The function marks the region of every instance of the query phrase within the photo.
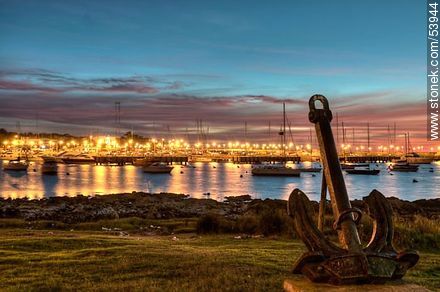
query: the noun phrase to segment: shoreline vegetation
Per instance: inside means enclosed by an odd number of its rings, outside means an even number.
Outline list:
[[[265,236],[274,235],[295,238],[292,222],[286,211],[287,201],[278,199],[253,199],[248,195],[226,197],[224,201],[218,201],[211,199],[196,199],[184,194],[132,192],[128,193],[95,196],[55,197],[29,200],[25,198],[13,199],[0,199],[0,228],[18,227],[33,228],[75,229],[76,228],[110,230],[115,226],[117,231],[131,232],[148,235],[165,235],[181,233],[216,234],[220,233],[233,234],[242,234],[246,236]],[[392,206],[395,231],[394,239],[396,246],[403,248],[428,249],[440,249],[440,198],[432,199],[422,199],[411,202],[389,196],[388,200]],[[369,208],[360,200],[351,200],[352,205],[359,208],[364,212],[359,228],[362,237],[367,243],[372,230],[373,222],[367,214]],[[332,229],[333,218],[329,201],[328,200],[325,217],[325,232],[329,237],[337,235]],[[312,201],[316,217],[318,212],[318,202]]]
[[[237,291],[262,290],[268,291],[281,289],[283,280],[292,276],[291,269],[294,261],[301,255],[305,248],[301,241],[296,238],[291,219],[287,214],[286,201],[274,199],[253,199],[249,196],[228,197],[222,202],[209,199],[196,199],[182,194],[133,192],[98,196],[56,197],[37,200],[19,199],[0,199],[0,232],[2,239],[0,246],[2,272],[0,278],[0,288],[8,290],[58,290],[73,289],[96,290],[150,290],[221,291],[225,286]],[[394,198],[388,198],[393,208],[395,226],[394,243],[397,249],[417,249],[421,255],[420,263],[408,273],[404,280],[436,290],[440,285],[440,198],[410,202]],[[360,234],[363,242],[368,243],[373,227],[372,221],[365,212],[359,225]],[[327,203],[325,233],[332,240],[337,241],[337,237],[331,226],[333,222],[330,205]],[[354,200],[351,204],[367,212],[362,200]],[[316,216],[319,203],[313,202]]]

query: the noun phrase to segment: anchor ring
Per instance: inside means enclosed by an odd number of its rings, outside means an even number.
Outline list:
[[[317,123],[320,120],[324,119],[330,121],[332,120],[332,114],[329,108],[329,106],[328,101],[326,97],[322,95],[317,94],[312,96],[309,100],[309,109],[310,109],[308,117],[309,117],[309,121],[313,123]],[[322,109],[316,109],[315,103],[316,101],[320,101],[323,107]]]
[[[335,221],[333,225],[333,229],[335,230],[339,230],[341,227],[341,223],[349,218],[349,217],[346,216],[351,213],[353,213],[357,215],[353,219],[356,225],[359,223],[362,217],[362,211],[358,208],[353,207],[345,210],[339,214],[338,218]]]
[[[329,110],[329,104],[327,99],[325,96],[318,94],[314,94],[309,100],[309,108],[310,110],[314,110],[316,109],[315,105],[315,101],[319,100],[322,104],[323,105],[323,109],[328,110]]]

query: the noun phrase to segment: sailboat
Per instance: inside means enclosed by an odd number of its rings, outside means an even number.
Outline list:
[[[254,167],[251,172],[253,176],[286,176],[299,177],[301,173],[301,170],[292,168],[285,165],[286,159],[286,149],[285,151],[286,139],[285,135],[286,129],[286,122],[285,103],[283,103],[283,127],[279,134],[281,136],[283,151],[283,158],[284,158],[282,163],[272,164],[265,164],[258,166]]]
[[[9,160],[7,164],[5,165],[4,166],[4,170],[7,171],[26,171],[28,168],[29,164],[27,160],[21,160],[19,156],[17,159]]]
[[[405,133],[405,154],[401,159],[395,160],[393,160],[391,165],[389,166],[389,170],[403,172],[417,172],[420,165],[416,164],[411,164],[407,158],[408,153],[408,149],[410,149],[409,133]]]
[[[305,167],[304,164],[302,167],[298,168],[301,172],[321,172],[322,168],[321,169],[321,165],[316,166],[316,163],[313,163],[313,140],[312,131],[310,128],[310,133],[309,137],[310,141],[310,160],[312,163],[313,164],[309,167]],[[290,128],[290,123],[289,125],[289,130]]]

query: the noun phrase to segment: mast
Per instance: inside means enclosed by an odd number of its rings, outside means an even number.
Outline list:
[[[245,143],[247,143],[247,121],[245,121],[244,124],[244,129],[245,139]]]
[[[391,145],[392,141],[390,129],[390,125],[388,123],[387,134],[388,140],[388,144],[387,146],[389,147]]]
[[[245,121],[244,124],[244,132],[245,138],[244,136],[245,140],[245,155],[247,155],[247,147],[248,149],[247,144],[247,121]]]
[[[369,153],[370,151],[370,130],[369,121],[367,124],[367,149]]]
[[[338,113],[336,113],[336,141],[337,147],[336,146],[337,150],[339,146],[339,122]]]
[[[288,143],[293,143],[293,137],[291,127],[291,123],[288,119],[287,124],[287,125],[289,133],[289,140],[290,142]],[[286,136],[286,142],[287,144],[287,140],[288,140]]]
[[[116,101],[114,102],[115,108],[115,135],[116,137],[120,137],[120,126],[121,118],[120,120],[121,108],[121,103],[120,101]]]
[[[283,143],[282,148],[283,146],[283,156],[285,159],[286,155],[285,147],[286,141],[285,133],[286,131],[286,117],[285,106],[285,102],[283,102],[283,129],[282,133],[283,133],[282,139]]]
[[[342,134],[343,144],[346,144],[346,135],[345,135],[346,133],[344,125],[344,123],[342,120]]]
[[[405,157],[408,153],[408,143],[409,145],[408,140],[408,135],[409,134],[405,133]]]
[[[352,147],[355,147],[355,129],[353,126],[352,131]]]
[[[190,137],[189,130],[187,126],[185,132],[186,134],[186,138],[188,142],[191,142]]]

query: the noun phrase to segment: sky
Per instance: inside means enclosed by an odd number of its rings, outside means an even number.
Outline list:
[[[311,125],[307,119],[309,97],[316,93],[327,96],[333,111],[348,129],[348,137],[355,130],[355,138],[362,143],[366,136],[366,122],[370,123],[374,143],[384,143],[388,138],[388,125],[397,124],[398,143],[403,144],[403,132],[410,132],[413,144],[433,145],[426,142],[426,50],[425,1],[257,1],[60,1],[0,0],[0,127],[16,131],[18,123],[22,131],[57,132],[77,134],[111,134],[115,132],[115,101],[121,104],[120,127],[146,136],[185,137],[196,139],[196,121],[202,119],[211,140],[244,140],[245,122],[249,139],[260,140],[275,139],[282,120],[282,103],[286,102],[287,113],[294,140],[300,143],[307,141]]]

